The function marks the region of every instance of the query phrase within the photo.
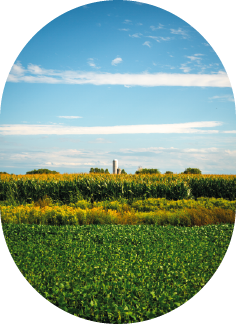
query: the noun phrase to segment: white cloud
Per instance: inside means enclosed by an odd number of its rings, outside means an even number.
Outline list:
[[[75,84],[112,85],[143,86],[147,87],[162,86],[186,86],[209,87],[231,87],[229,80],[226,73],[221,71],[221,72],[214,74],[205,74],[161,73],[153,73],[153,74],[145,72],[136,74],[122,73],[124,74],[116,73],[97,72],[77,71],[70,71],[51,70],[41,69],[44,73],[36,74],[31,74],[31,71],[22,69],[25,74],[14,74],[10,73],[7,82],[14,82],[36,83],[59,84]],[[119,58],[114,59],[111,64],[114,65],[121,63],[123,59]]]
[[[236,156],[236,150],[225,150],[226,153],[230,155]]]
[[[115,66],[118,64],[119,64],[123,61],[122,58],[118,57],[119,58],[114,58],[116,59],[112,60],[111,64]]]
[[[27,68],[29,72],[33,74],[40,75],[40,74],[43,75],[45,70],[44,70],[39,66],[29,63],[31,64],[28,64]]]
[[[138,23],[135,25],[141,26],[144,24],[142,23]]]
[[[110,126],[82,127],[74,126],[52,125],[32,125],[14,124],[10,124],[0,125],[0,135],[66,135],[107,134],[140,134],[163,133],[187,133],[194,134],[192,133],[207,134],[218,133],[218,130],[203,130],[198,128],[211,128],[223,125],[221,122],[213,121],[209,121],[207,122],[194,122],[174,124],[163,124],[141,125],[128,125],[114,126]]]
[[[94,59],[88,59],[88,62],[89,66],[94,67],[96,67],[96,65],[93,60]]]
[[[93,58],[89,58],[87,64],[88,62],[88,65],[94,68],[98,69],[101,67],[96,66],[96,65]]]
[[[223,133],[231,133],[236,134],[236,130],[233,130],[229,131],[223,131]]]
[[[231,173],[235,174],[235,162],[236,150],[224,149],[219,149],[212,147],[192,149],[181,149],[173,147],[164,148],[162,147],[148,147],[150,148],[124,149],[117,150],[115,156],[119,161],[119,163],[125,170],[137,168],[141,165],[148,168],[156,167],[163,173],[167,170],[171,170],[175,172],[179,172],[183,171],[188,167],[194,167],[199,168],[204,173],[216,174],[219,173]],[[38,151],[30,150],[26,152],[25,151],[0,153],[0,158],[5,169],[10,167],[25,168],[35,168],[52,167],[50,168],[62,167],[67,168],[69,172],[80,172],[83,170],[88,172],[90,167],[94,167],[99,166],[107,168],[112,172],[112,161],[114,158],[114,151],[109,151],[100,147],[95,151],[91,150],[63,149],[51,149],[47,151]]]
[[[7,81],[12,82],[17,82],[18,78],[23,77],[26,72],[26,71],[20,62],[17,62],[17,63],[13,65],[8,77]]]
[[[25,70],[20,62],[16,62],[18,63],[14,64],[10,72],[11,75],[15,75],[17,76],[24,75],[25,71]]]
[[[136,38],[141,38],[139,37],[143,35],[140,33],[136,33],[132,35],[129,34],[129,37]]]
[[[124,31],[129,31],[129,29],[122,28],[124,29],[119,29],[117,30]]]
[[[151,42],[147,41],[146,41],[141,45],[149,46],[147,47],[151,48]]]

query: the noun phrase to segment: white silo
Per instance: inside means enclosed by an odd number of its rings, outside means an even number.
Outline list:
[[[118,160],[116,159],[114,160],[113,161],[113,174],[117,174],[118,164]]]

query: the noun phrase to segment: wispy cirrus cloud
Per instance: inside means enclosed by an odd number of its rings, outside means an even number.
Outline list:
[[[203,54],[195,54],[191,56],[185,56],[191,61],[195,62],[196,61],[199,65],[202,59],[202,57],[200,57],[205,55]]]
[[[162,41],[168,41],[172,39],[169,37],[155,36],[145,36],[155,40],[156,41],[160,43]]]
[[[226,101],[234,102],[234,98],[233,95],[232,95],[226,94],[228,95],[218,95],[210,97],[209,96],[209,100],[217,100],[225,102]]]
[[[104,85],[115,85],[138,86],[150,87],[161,86],[172,86],[217,87],[231,87],[229,80],[225,72],[220,72],[212,74],[194,74],[172,73],[155,73],[151,74],[146,72],[133,74],[129,73],[117,73],[95,72],[64,70],[66,71],[46,69],[30,64],[25,70],[19,63],[15,63],[8,77],[7,81],[10,82],[38,83],[53,84],[75,84],[79,85],[83,84]],[[122,62],[122,58],[117,57],[110,63],[115,66]],[[144,45],[148,46],[148,42]]]
[[[150,49],[151,47],[151,42],[150,41],[146,41],[141,45],[148,46]]]
[[[58,118],[71,119],[75,119],[82,118],[84,117],[78,116],[57,116]]]
[[[216,153],[220,151],[220,149],[215,147],[205,148],[191,148],[181,149],[173,147],[168,148],[160,147],[148,147],[150,148],[146,148],[128,149],[121,149],[121,152],[126,153],[145,153],[150,152],[158,154],[158,153],[165,152],[171,152],[176,153],[174,152],[191,153]]]
[[[141,38],[139,37],[143,35],[140,33],[136,33],[132,35],[129,34],[129,37],[136,38]]]
[[[184,38],[184,39],[188,37],[188,36],[187,32],[182,29],[183,28],[180,28],[176,29],[170,29],[171,33],[171,34],[180,35]]]
[[[125,28],[121,29],[119,29],[117,30],[124,31],[129,31],[131,29]]]
[[[191,71],[191,69],[188,65],[187,67],[187,64],[181,64],[181,65],[180,69],[183,70],[184,73],[187,73]]]
[[[203,61],[204,54],[202,54],[198,53],[200,54],[186,55],[184,56],[189,60],[181,65],[180,69],[184,71],[182,72],[190,72],[191,70],[198,69],[199,73],[203,73],[208,69],[210,69],[212,74],[215,73],[216,70],[218,70],[218,73],[222,73],[219,70],[219,64],[217,63],[204,64]]]
[[[94,61],[94,59],[93,58],[89,58],[87,62],[89,66],[93,67],[94,68],[98,69],[101,67],[98,67]]]
[[[159,25],[157,27],[153,26],[150,26],[151,30],[154,31],[159,29],[163,29],[164,28],[164,24],[163,26],[160,22]]]
[[[123,23],[126,24],[132,24],[132,21],[127,19],[126,20],[125,19]]]

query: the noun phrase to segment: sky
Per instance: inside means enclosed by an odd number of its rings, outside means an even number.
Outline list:
[[[128,173],[134,173],[140,165],[144,168],[157,168],[163,173],[170,171],[177,173],[183,172],[188,167],[199,168],[204,174],[236,174],[236,147],[235,106],[232,88],[224,67],[214,50],[198,32],[187,23],[169,12],[147,4],[116,0],[95,3],[76,8],[60,16],[41,29],[27,44],[14,62],[6,83],[1,104],[0,125],[0,170],[10,173],[21,174],[34,169],[45,168],[63,173],[88,172],[91,167],[106,168],[112,173],[112,159],[118,159],[118,165]]]

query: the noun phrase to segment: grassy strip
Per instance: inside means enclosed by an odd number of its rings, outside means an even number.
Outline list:
[[[139,212],[129,208],[120,210],[108,209],[101,206],[92,208],[85,208],[66,206],[46,206],[42,207],[27,205],[29,206],[1,206],[1,218],[3,224],[9,223],[18,224],[33,224],[56,225],[78,225],[101,224],[143,224],[170,225],[189,226],[228,223],[233,224],[235,220],[235,212],[229,209],[225,209],[216,207],[211,209],[199,206],[198,208],[189,208],[177,210],[158,210],[147,212]]]

